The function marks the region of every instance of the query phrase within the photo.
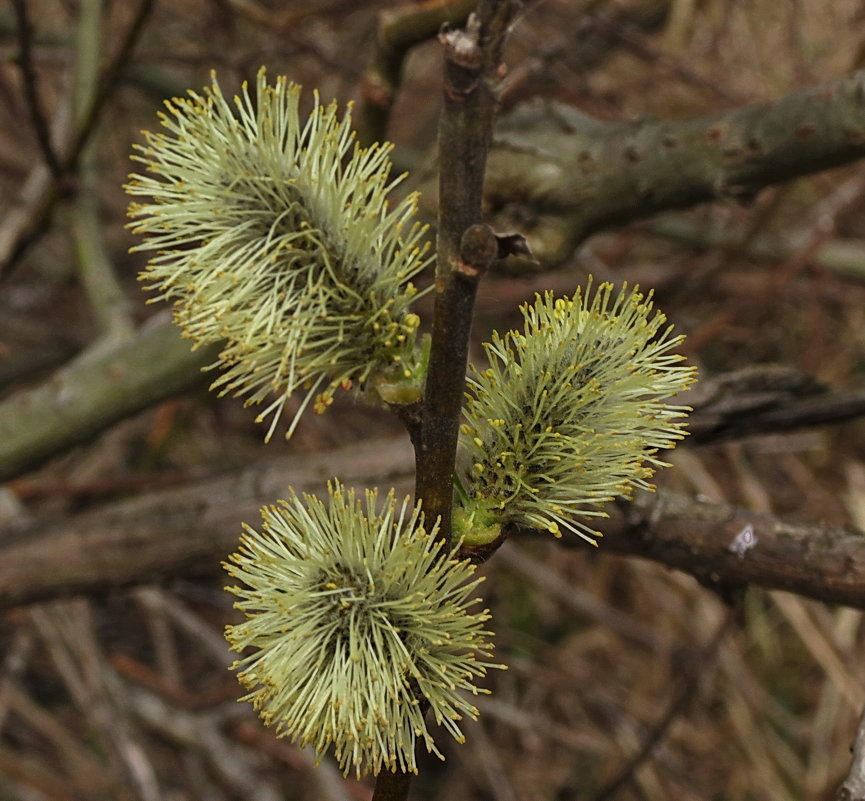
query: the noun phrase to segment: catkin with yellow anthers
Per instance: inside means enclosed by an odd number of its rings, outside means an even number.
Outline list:
[[[626,286],[615,294],[612,284],[602,283],[593,293],[591,282],[585,291],[578,290],[572,298],[555,298],[549,292],[523,307],[524,331],[512,331],[502,337],[495,333],[486,347],[490,368],[470,371],[461,446],[468,458],[456,531],[470,542],[476,538],[471,529],[461,530],[459,522],[467,520],[491,538],[507,523],[549,531],[559,537],[564,529],[578,534],[594,544],[596,533],[582,518],[605,516],[604,506],[616,497],[629,495],[637,488],[650,488],[649,480],[657,468],[665,465],[657,451],[672,448],[683,436],[687,408],[666,402],[693,382],[694,372],[674,350],[683,338],[673,336],[661,312],[653,312],[652,298]]]
[[[412,384],[417,396],[422,382],[415,345],[417,316],[408,309],[419,293],[411,282],[430,261],[425,228],[415,222],[416,196],[410,196],[389,207],[388,195],[401,178],[391,179],[390,145],[356,146],[349,111],[340,119],[336,104],[321,105],[316,95],[312,113],[304,119],[299,112],[300,87],[280,76],[272,86],[260,70],[253,102],[246,84],[232,103],[225,98],[216,80],[202,93],[169,101],[159,119],[167,133],[147,133],[133,156],[147,171],[130,177],[127,193],[150,200],[130,204],[131,229],[144,239],[135,249],[152,253],[143,277],[155,300],[173,301],[175,320],[196,344],[224,342],[217,366],[224,370],[213,387],[246,398],[249,404],[267,403],[258,420],[270,419],[269,438],[290,395],[299,390],[306,393],[287,431],[291,434],[302,412],[315,397],[317,409],[327,408],[337,387],[349,384],[361,392],[381,372],[392,382]]]
[[[416,772],[415,747],[418,742],[441,757],[427,726],[423,698],[436,722],[459,741],[464,740],[458,721],[478,714],[465,695],[486,692],[475,684],[492,665],[488,610],[473,611],[480,600],[470,597],[480,581],[471,562],[457,560],[456,551],[444,553],[435,528],[425,530],[421,511],[406,501],[398,505],[392,491],[380,505],[375,492],[367,492],[364,500],[334,482],[326,502],[305,494],[263,509],[261,529],[247,527],[238,552],[231,556],[225,569],[240,584],[230,588],[247,620],[228,628],[226,635],[234,651],[247,652],[235,665],[239,680],[250,692],[246,695],[267,725],[301,745],[311,745],[321,754],[331,752],[345,773]]]

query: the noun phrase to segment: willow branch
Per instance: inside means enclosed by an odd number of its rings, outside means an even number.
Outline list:
[[[328,479],[338,473],[349,487],[394,486],[399,494],[410,492],[414,457],[405,438],[357,443],[328,453],[277,458],[216,477],[107,504],[58,521],[36,521],[0,532],[0,608],[75,594],[95,594],[179,576],[213,575],[224,556],[235,548],[241,532],[240,522],[258,520],[260,507],[284,493],[286,486],[322,495]],[[611,507],[611,518],[598,522],[604,534],[597,553],[636,556],[679,569],[718,591],[745,585],[793,592],[812,599],[865,609],[865,533],[848,528],[816,524],[796,524],[734,507],[697,501],[672,492],[643,493],[633,502]],[[752,547],[743,548],[743,533],[750,526]],[[584,548],[582,540],[564,538],[561,543]],[[550,536],[530,531],[527,537]]]
[[[599,551],[642,557],[688,573],[705,585],[725,594],[729,589],[747,585],[790,592],[825,602],[865,609],[865,533],[854,529],[816,524],[798,524],[731,506],[705,502],[668,492],[643,493],[632,502],[612,508],[610,518],[599,522],[598,527],[604,535]]]
[[[60,370],[42,384],[16,393],[0,404],[0,480],[7,480],[37,467],[49,458],[78,444],[87,442],[114,423],[207,380],[200,370],[215,360],[217,349],[212,347],[192,352],[189,341],[181,339],[178,331],[166,318],[105,352],[85,355]]]
[[[417,452],[416,496],[422,503],[428,520],[440,519],[439,536],[449,542],[455,457],[464,391],[470,331],[477,284],[495,253],[492,232],[480,225],[486,158],[497,100],[495,91],[504,40],[517,7],[513,0],[491,0],[479,3],[477,14],[470,17],[465,30],[445,30],[440,37],[445,49],[444,103],[439,132],[439,215],[434,317],[428,377],[425,390],[421,442]]]
[[[764,187],[855,161],[865,155],[865,72],[858,73],[767,103],[675,122],[648,118],[629,123],[606,123],[559,103],[538,101],[520,106],[499,124],[489,158],[487,198],[499,228],[518,228],[527,236],[536,258],[549,265],[561,262],[589,235],[601,229],[648,217],[662,211],[720,199],[748,200]]]
[[[429,364],[424,393],[419,436],[415,451],[416,478],[414,499],[422,505],[427,522],[439,521],[438,536],[446,546],[450,545],[454,472],[475,294],[479,280],[497,254],[497,241],[491,229],[480,223],[487,154],[497,102],[497,86],[504,42],[517,8],[516,0],[479,0],[477,11],[469,16],[465,29],[444,29],[439,37],[444,49],[443,105],[439,130],[439,201],[434,315]],[[410,786],[410,775],[382,770],[376,780],[372,801],[406,801]]]

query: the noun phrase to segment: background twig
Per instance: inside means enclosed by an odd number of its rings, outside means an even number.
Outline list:
[[[23,80],[24,94],[33,128],[44,159],[56,181],[61,181],[64,171],[51,140],[51,135],[48,123],[44,115],[40,99],[32,46],[32,27],[29,17],[27,0],[13,0],[12,4],[17,21],[19,54],[18,58]]]
[[[399,86],[405,59],[412,47],[434,37],[445,22],[455,26],[462,25],[477,4],[476,0],[424,0],[418,3],[385,10],[379,13],[373,54],[364,74],[362,87],[363,93],[355,118],[359,141],[366,145],[386,139],[388,124]]]
[[[226,475],[105,505],[55,523],[40,521],[13,526],[0,539],[0,608],[75,593],[96,593],[174,576],[212,574],[225,554],[235,547],[241,520],[256,520],[259,508],[282,494],[286,486],[321,494],[328,479],[337,474],[348,486],[394,486],[398,493],[410,491],[412,468],[410,447],[401,439],[363,442],[327,453],[273,460]],[[692,499],[684,495],[663,491],[640,494],[634,502],[611,508],[611,518],[597,522],[604,535],[599,554],[624,554],[652,560],[688,573],[706,585],[724,592],[726,586],[749,585],[792,592],[811,598],[865,609],[865,534],[849,528],[786,522],[770,515]],[[750,529],[754,545],[741,551],[735,547],[745,529]],[[563,539],[562,544],[583,547],[581,539]],[[528,531],[526,536],[535,540],[541,535]]]
[[[4,229],[0,238],[0,275],[12,267],[42,235],[46,230],[56,203],[62,198],[66,189],[56,177],[60,175],[66,175],[75,169],[79,158],[90,138],[102,109],[114,91],[121,75],[142,32],[153,6],[154,0],[141,0],[134,17],[122,36],[115,54],[104,70],[102,77],[88,107],[78,117],[78,123],[72,127],[69,140],[61,150],[58,159],[60,168],[51,181],[38,183],[27,195],[24,212],[15,215],[15,228]],[[20,0],[23,5],[27,0]]]

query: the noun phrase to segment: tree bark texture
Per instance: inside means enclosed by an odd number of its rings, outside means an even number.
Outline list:
[[[0,403],[0,481],[9,480],[39,466],[49,458],[88,441],[111,425],[160,401],[205,382],[208,378],[200,371],[215,360],[219,348],[209,347],[193,351],[188,340],[182,340],[177,329],[165,315],[164,319],[142,329],[132,338],[113,347],[105,353],[91,352],[65,366],[43,383],[16,393]]]

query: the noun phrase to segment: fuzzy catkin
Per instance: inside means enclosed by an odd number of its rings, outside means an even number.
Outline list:
[[[364,501],[334,482],[326,502],[308,494],[262,509],[263,524],[258,531],[247,526],[238,552],[231,556],[226,569],[241,585],[230,588],[247,620],[226,629],[233,651],[254,650],[235,663],[241,683],[251,691],[247,695],[267,725],[302,745],[312,745],[320,756],[330,750],[344,772],[417,771],[414,746],[420,740],[430,752],[440,755],[425,721],[427,704],[435,720],[460,742],[464,739],[458,721],[478,714],[464,694],[481,692],[474,683],[491,667],[487,610],[471,611],[479,600],[470,596],[480,582],[471,563],[444,552],[434,533],[425,529],[421,512],[406,500],[399,506],[392,491],[380,506],[375,492],[367,492]]]
[[[272,435],[288,397],[300,389],[305,395],[287,431],[290,436],[307,404],[322,412],[332,401],[335,390],[409,384],[402,394],[419,395],[421,379],[415,342],[419,318],[409,310],[418,293],[412,281],[430,261],[424,227],[415,222],[416,198],[413,194],[389,208],[388,195],[401,178],[391,180],[390,145],[356,146],[349,110],[340,120],[336,104],[321,105],[316,95],[312,113],[304,120],[299,109],[301,88],[280,76],[272,86],[261,69],[253,101],[245,84],[232,104],[224,96],[216,80],[204,91],[168,102],[160,120],[166,132],[145,133],[146,142],[132,158],[145,166],[147,172],[130,176],[127,193],[151,199],[130,204],[131,229],[145,240],[133,249],[153,253],[142,277],[157,300],[173,301],[175,320],[194,344],[225,342],[218,364],[223,370],[213,388],[246,397],[247,404],[269,403],[257,419],[272,418],[267,437]]]
[[[635,488],[650,488],[649,479],[657,468],[665,465],[656,452],[673,447],[683,436],[687,407],[672,405],[665,400],[685,389],[694,379],[694,369],[681,364],[683,357],[672,351],[683,339],[672,336],[663,314],[653,311],[652,298],[625,286],[616,295],[612,284],[603,283],[593,293],[591,285],[571,298],[555,298],[548,292],[523,307],[524,331],[511,331],[484,344],[491,366],[481,371],[471,368],[461,445],[470,465],[461,478],[462,498],[456,517],[457,530],[469,539],[492,540],[506,523],[549,531],[558,536],[565,528],[594,543],[595,531],[581,519],[607,515],[602,507],[617,496],[629,497]]]

